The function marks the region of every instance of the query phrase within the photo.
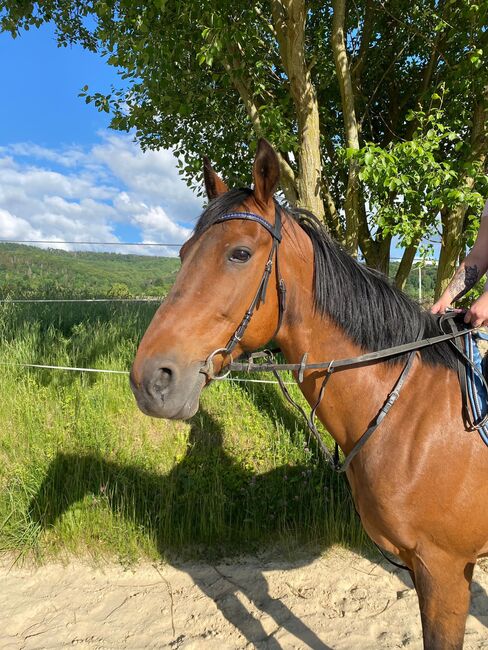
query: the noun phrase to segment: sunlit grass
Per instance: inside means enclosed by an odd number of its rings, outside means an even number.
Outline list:
[[[319,551],[334,543],[360,548],[367,542],[355,514],[344,478],[332,475],[309,442],[304,422],[290,410],[276,386],[220,382],[203,392],[200,411],[188,424],[147,418],[138,411],[125,376],[29,369],[3,364],[0,377],[0,549],[42,558],[72,553],[117,557],[129,562],[141,557],[158,558],[174,554],[196,557],[255,551],[266,546],[292,550],[306,545]],[[138,342],[156,307],[145,305],[105,305],[40,307],[6,304],[0,311],[0,363],[38,363],[128,370]]]

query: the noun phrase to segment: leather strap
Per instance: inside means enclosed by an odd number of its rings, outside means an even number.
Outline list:
[[[335,459],[336,463],[335,468],[337,472],[342,473],[346,471],[352,461],[361,450],[386,416],[397,399],[413,364],[416,354],[415,350],[409,353],[409,357],[393,389],[389,394],[383,406],[378,413],[374,421],[366,431],[362,435],[345,459],[341,466],[338,463],[338,447],[336,444],[336,450]]]
[[[220,348],[211,353],[200,370],[211,379],[216,379],[213,368],[213,357],[218,353],[228,357],[242,339],[255,310],[261,303],[265,304],[266,293],[273,266],[273,259],[276,258],[276,273],[278,293],[278,321],[276,330],[271,338],[274,338],[281,327],[286,303],[286,289],[284,281],[279,272],[278,250],[282,237],[282,222],[281,211],[277,203],[275,203],[275,221],[274,225],[270,223],[262,216],[251,212],[231,212],[225,214],[213,223],[219,223],[234,220],[254,221],[266,229],[273,239],[271,247],[263,274],[254,297],[242,320],[224,348]],[[225,367],[226,374],[230,373],[230,364]]]
[[[317,370],[331,368],[335,370],[338,369],[363,365],[380,360],[402,355],[408,352],[430,346],[444,341],[448,341],[459,337],[465,335],[465,331],[460,331],[427,338],[378,351],[364,354],[356,357],[305,364],[299,363],[288,364],[288,363],[277,364],[273,363],[261,363],[255,364],[247,362],[233,362],[225,367],[232,371],[263,372],[276,370],[281,371]]]
[[[219,223],[231,220],[239,220],[254,221],[258,223],[262,226],[279,242],[281,242],[281,218],[279,225],[275,222],[274,226],[267,221],[264,217],[255,213],[247,212],[230,212],[232,213],[227,213],[215,221],[214,223]],[[277,214],[279,211],[278,206],[276,210]]]

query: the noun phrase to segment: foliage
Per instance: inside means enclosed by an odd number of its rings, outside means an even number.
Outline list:
[[[118,283],[113,283],[108,292],[108,296],[113,298],[126,299],[131,297],[131,293],[127,284],[118,282]]]
[[[109,298],[128,299],[138,297],[164,297],[172,285],[179,267],[179,261],[174,258],[103,253],[67,252],[53,249],[45,250],[29,246],[10,244],[0,244],[0,298],[7,299],[49,298],[53,299],[72,298]],[[428,266],[422,272],[423,283],[422,290],[425,299],[432,301],[436,269]],[[416,299],[418,295],[418,276],[415,270],[409,274],[405,288],[406,293]],[[392,278],[399,265],[393,262],[389,271]]]
[[[420,276],[421,280],[421,284],[420,288],[422,299],[421,303],[427,306],[433,305],[436,282],[437,266],[430,264],[426,265],[422,262],[416,262],[409,274],[406,281],[404,289],[405,293],[415,300],[419,299],[419,264],[421,268]],[[400,263],[393,260],[390,264],[390,277],[393,282]]]
[[[372,228],[376,227],[385,235],[398,235],[402,246],[419,245],[422,239],[430,239],[438,235],[440,226],[439,213],[441,209],[448,209],[461,203],[471,210],[472,218],[465,234],[467,242],[472,244],[479,225],[479,218],[488,194],[488,179],[478,161],[466,164],[460,169],[457,159],[461,150],[468,146],[459,133],[444,125],[445,111],[440,108],[433,108],[427,113],[420,110],[409,112],[405,119],[418,125],[411,140],[390,143],[384,148],[370,142],[358,150],[347,150],[346,155],[356,159],[360,166],[360,179],[364,182],[365,194],[371,214]],[[474,188],[467,184],[466,171],[469,178],[475,178]],[[441,100],[440,95],[433,95],[433,101]]]

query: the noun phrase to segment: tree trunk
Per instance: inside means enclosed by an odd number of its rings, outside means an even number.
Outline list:
[[[403,255],[395,276],[395,286],[400,289],[404,290],[406,282],[412,266],[417,250],[418,244],[413,244],[406,247],[404,251]]]
[[[245,106],[255,132],[258,137],[266,137],[266,134],[262,126],[259,114],[259,108],[251,90],[251,81],[246,75],[240,57],[229,47],[229,56],[223,59],[223,64],[233,84],[240,96]],[[283,156],[277,151],[280,168],[280,185],[287,200],[291,205],[295,206],[298,202],[299,192],[293,170]]]
[[[442,242],[435,293],[435,300],[443,293],[456,269],[459,257],[465,245],[465,241],[463,237],[464,226],[467,209],[465,203],[449,209],[441,211],[443,229],[442,236]],[[484,94],[475,104],[473,112],[473,123],[471,133],[471,143],[470,158],[465,162],[476,162],[484,166],[488,147],[488,89],[485,89]],[[472,188],[475,180],[466,173],[463,180],[468,188]]]
[[[360,242],[361,250],[365,258],[367,265],[380,271],[387,275],[389,270],[390,249],[391,245],[391,234],[384,237],[379,236],[376,240],[372,237],[368,226],[364,203],[359,206],[359,220],[358,237]]]
[[[333,0],[333,14],[331,42],[341,96],[343,110],[346,146],[351,149],[359,150],[359,133],[354,102],[354,93],[345,40],[345,21],[346,5],[345,0]],[[357,255],[361,195],[359,177],[359,166],[356,160],[351,160],[349,164],[349,172],[344,206],[346,217],[345,246],[346,250],[353,255]]]
[[[381,239],[371,240],[371,246],[368,250],[368,255],[365,257],[367,265],[377,270],[386,275],[389,273],[390,252],[391,244],[391,236],[387,236]]]
[[[305,32],[307,13],[305,0],[271,0],[273,20],[284,69],[288,77],[297,119],[299,147],[298,154],[299,171],[295,179],[298,192],[297,205],[311,210],[318,218],[323,219],[325,212],[320,190],[323,182],[320,143],[320,129],[318,103],[315,89],[312,82],[310,70],[306,62],[305,49]]]
[[[443,227],[442,244],[439,260],[434,300],[437,300],[446,288],[455,272],[460,253],[463,248],[463,239],[462,235],[463,231],[464,218],[466,211],[466,206],[460,205],[450,210],[446,210],[441,213],[442,223]]]

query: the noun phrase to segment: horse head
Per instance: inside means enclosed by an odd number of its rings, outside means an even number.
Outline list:
[[[230,360],[247,351],[255,350],[269,341],[278,329],[280,309],[279,277],[276,260],[280,236],[279,211],[273,197],[279,181],[279,162],[273,148],[264,140],[260,140],[253,166],[254,189],[229,190],[205,158],[204,177],[209,203],[199,220],[192,236],[180,249],[181,267],[171,291],[156,313],[139,345],[130,376],[131,387],[141,410],[151,416],[175,419],[187,419],[197,412],[201,390]],[[252,305],[251,316],[246,319],[245,307]],[[211,360],[212,372],[207,369]]]

